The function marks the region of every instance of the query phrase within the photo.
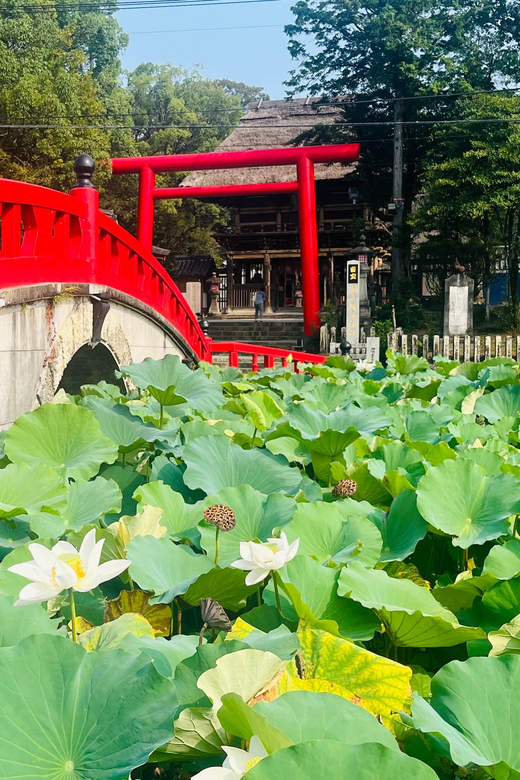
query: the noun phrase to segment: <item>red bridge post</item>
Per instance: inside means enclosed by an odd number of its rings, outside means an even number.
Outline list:
[[[99,193],[92,183],[92,178],[95,168],[95,162],[89,154],[82,154],[75,159],[74,166],[74,171],[76,175],[77,183],[70,191],[70,195],[85,203],[87,214],[86,224],[84,224],[84,232],[83,247],[85,258],[89,264],[89,281],[95,284],[96,278],[99,236]]]
[[[139,172],[138,222],[137,229],[137,235],[138,239],[147,249],[151,251],[153,243],[154,203],[154,199],[152,193],[155,187],[155,172],[148,166],[143,166]]]

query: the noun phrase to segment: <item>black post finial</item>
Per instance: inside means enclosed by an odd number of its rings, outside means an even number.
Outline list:
[[[200,317],[199,323],[202,331],[205,338],[208,338],[209,334],[209,323],[204,313],[203,313],[199,315]]]
[[[94,187],[92,181],[92,177],[95,170],[95,161],[89,154],[81,154],[74,160],[74,170],[77,182],[76,187]]]

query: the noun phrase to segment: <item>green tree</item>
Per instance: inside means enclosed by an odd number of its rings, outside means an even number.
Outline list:
[[[44,12],[28,14],[24,4],[2,2],[0,18],[0,125],[10,125],[2,129],[0,164],[0,175],[20,178],[59,188],[67,188],[73,182],[72,161],[79,152],[88,151],[97,159],[109,158],[114,147],[128,153],[132,148],[132,136],[126,129],[106,130],[95,126],[108,124],[107,117],[113,111],[128,115],[130,104],[127,93],[119,85],[120,64],[119,55],[128,40],[112,14],[116,7],[102,11],[93,4],[87,13],[80,13],[75,5],[56,12],[50,8]],[[101,180],[109,175],[107,167],[99,172]],[[44,127],[24,127],[24,125],[44,125]]]
[[[240,98],[211,79],[205,78],[196,70],[188,71],[170,64],[162,65],[143,63],[127,76],[127,82],[132,106],[133,136],[138,155],[175,154],[213,151],[239,121],[243,111]],[[177,254],[212,254],[218,261],[218,246],[213,236],[215,229],[228,221],[228,215],[225,209],[204,201],[179,200],[159,202],[156,207],[153,241]],[[121,183],[121,176],[108,184],[107,196],[111,205],[127,229],[135,230],[137,198],[137,179]],[[186,174],[158,175],[157,186],[178,186]]]
[[[423,261],[434,265],[438,273],[448,275],[454,263],[467,266],[467,271],[487,285],[492,277],[495,260],[503,260],[509,275],[509,295],[515,328],[518,327],[518,288],[520,251],[520,98],[482,94],[469,102],[464,101],[459,104],[460,124],[437,127],[434,132],[436,142],[429,157],[424,178],[424,197],[412,220],[416,233],[430,232],[426,241],[421,242],[420,253]]]
[[[364,195],[377,209],[389,202],[392,194],[392,136],[396,105],[398,119],[403,122],[405,135],[403,188],[405,216],[409,215],[412,203],[420,188],[420,177],[430,142],[430,120],[456,118],[459,105],[446,93],[493,89],[496,84],[516,84],[520,79],[520,3],[503,0],[496,2],[433,0],[298,0],[293,9],[295,20],[287,29],[290,51],[297,64],[288,83],[290,94],[305,91],[328,98],[342,98],[344,124],[330,128],[320,135],[327,140],[357,139],[363,143],[359,174],[364,183]],[[410,242],[406,226],[402,238],[406,256],[410,258]]]
[[[223,88],[225,92],[231,95],[235,95],[239,97],[241,101],[244,111],[250,103],[257,102],[260,100],[270,100],[270,96],[264,91],[262,87],[254,86],[250,86],[242,82],[238,82],[227,79],[217,79],[214,83],[219,87]]]

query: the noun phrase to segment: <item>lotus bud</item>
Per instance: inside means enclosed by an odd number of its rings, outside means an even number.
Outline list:
[[[347,497],[353,495],[357,490],[357,483],[353,480],[347,479],[343,479],[338,482],[332,489],[332,496],[336,498]]]

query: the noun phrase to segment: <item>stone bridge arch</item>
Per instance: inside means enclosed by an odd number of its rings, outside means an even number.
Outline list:
[[[184,359],[191,357],[181,336],[170,323],[144,304],[116,290],[95,285],[49,284],[1,291],[0,328],[2,339],[0,347],[0,428],[8,427],[20,415],[52,400],[73,361],[90,349],[93,341],[111,356],[114,368],[141,361],[146,357],[161,358],[168,354],[175,354]],[[81,384],[99,381],[99,373],[85,371]],[[95,321],[100,312],[95,310],[102,297],[106,306],[96,332]],[[105,381],[116,382],[112,371],[108,370]]]

